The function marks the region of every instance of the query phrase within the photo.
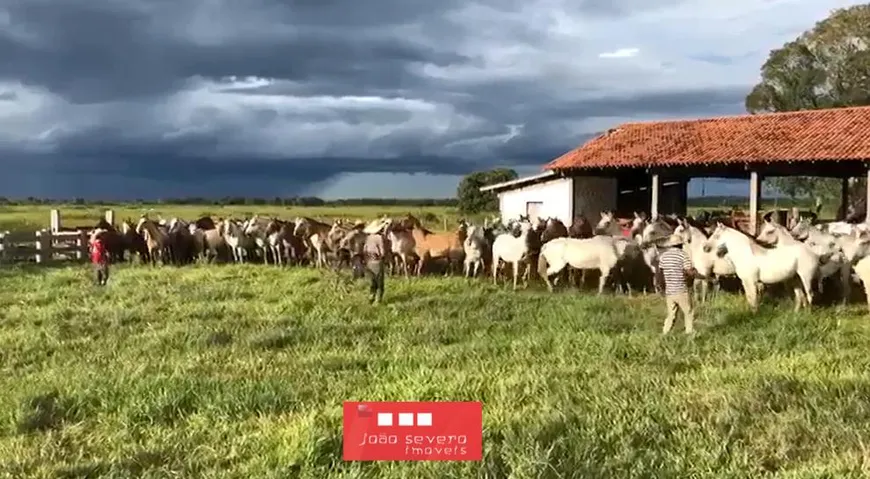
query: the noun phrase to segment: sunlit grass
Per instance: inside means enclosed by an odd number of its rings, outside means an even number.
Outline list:
[[[776,471],[784,477],[866,477],[870,434],[870,339],[864,307],[827,308],[794,315],[790,303],[763,306],[757,315],[749,314],[741,297],[725,295],[698,313],[697,337],[686,339],[678,322],[671,337],[660,337],[663,301],[654,297],[598,297],[570,292],[549,295],[537,289],[516,293],[479,281],[440,277],[406,280],[388,278],[386,304],[376,307],[366,304],[366,285],[332,273],[249,265],[181,268],[116,267],[107,289],[93,288],[86,268],[0,270],[0,477],[302,477],[490,478],[587,477],[755,477]],[[484,405],[484,461],[480,463],[343,463],[341,459],[341,403],[346,400],[481,400]]]

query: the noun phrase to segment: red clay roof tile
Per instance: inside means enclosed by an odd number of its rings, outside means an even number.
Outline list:
[[[670,121],[624,124],[600,136],[548,163],[543,169],[645,167],[711,164],[870,159],[870,107],[846,108],[725,117],[684,121]]]

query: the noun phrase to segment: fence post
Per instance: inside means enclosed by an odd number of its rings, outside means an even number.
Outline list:
[[[76,240],[76,245],[77,247],[75,255],[77,260],[83,260],[86,256],[88,245],[88,239],[86,231],[79,231],[79,234]]]
[[[35,241],[35,245],[37,252],[35,258],[36,263],[43,263],[44,257],[42,252],[45,248],[45,241],[43,238],[43,232],[46,230],[39,230],[35,232],[36,239]],[[53,212],[58,210],[52,210]],[[54,215],[51,216],[54,218]],[[49,242],[50,245],[50,239]]]
[[[106,210],[104,215],[106,222],[113,226],[115,225],[115,218],[114,211],[111,209],[107,210]]]
[[[0,233],[0,264],[4,264],[6,262],[7,246],[6,241],[7,243],[7,236],[10,234],[8,230],[4,232]]]
[[[61,227],[61,218],[60,211],[56,209],[52,209],[50,213],[50,228],[52,232],[60,231]]]

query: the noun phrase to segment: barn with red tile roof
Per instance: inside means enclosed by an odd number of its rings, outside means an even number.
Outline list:
[[[577,193],[578,186],[582,190],[586,178],[612,178],[616,184],[604,191],[595,192],[608,198],[596,198],[597,203],[608,203],[613,210],[637,209],[638,205],[646,206],[645,211],[685,213],[687,181],[693,177],[745,178],[750,180],[750,219],[756,221],[761,179],[766,176],[821,176],[845,178],[867,176],[870,159],[870,107],[846,108],[736,116],[691,120],[667,121],[622,124],[553,160],[543,168],[555,178],[573,178],[576,184],[570,200],[574,211],[582,210],[588,214]],[[493,185],[488,189],[507,194],[510,187]]]

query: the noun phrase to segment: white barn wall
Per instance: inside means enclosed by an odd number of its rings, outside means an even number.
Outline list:
[[[555,217],[568,224],[573,220],[574,178],[560,178],[551,181],[505,191],[499,193],[500,214],[503,222],[518,218],[521,215],[526,215],[526,202],[543,202],[540,215],[546,217]]]
[[[569,221],[573,222],[573,216],[582,214],[593,223],[599,220],[601,212],[609,210],[613,211],[617,209],[618,186],[616,178],[600,177],[573,177],[573,209]]]

